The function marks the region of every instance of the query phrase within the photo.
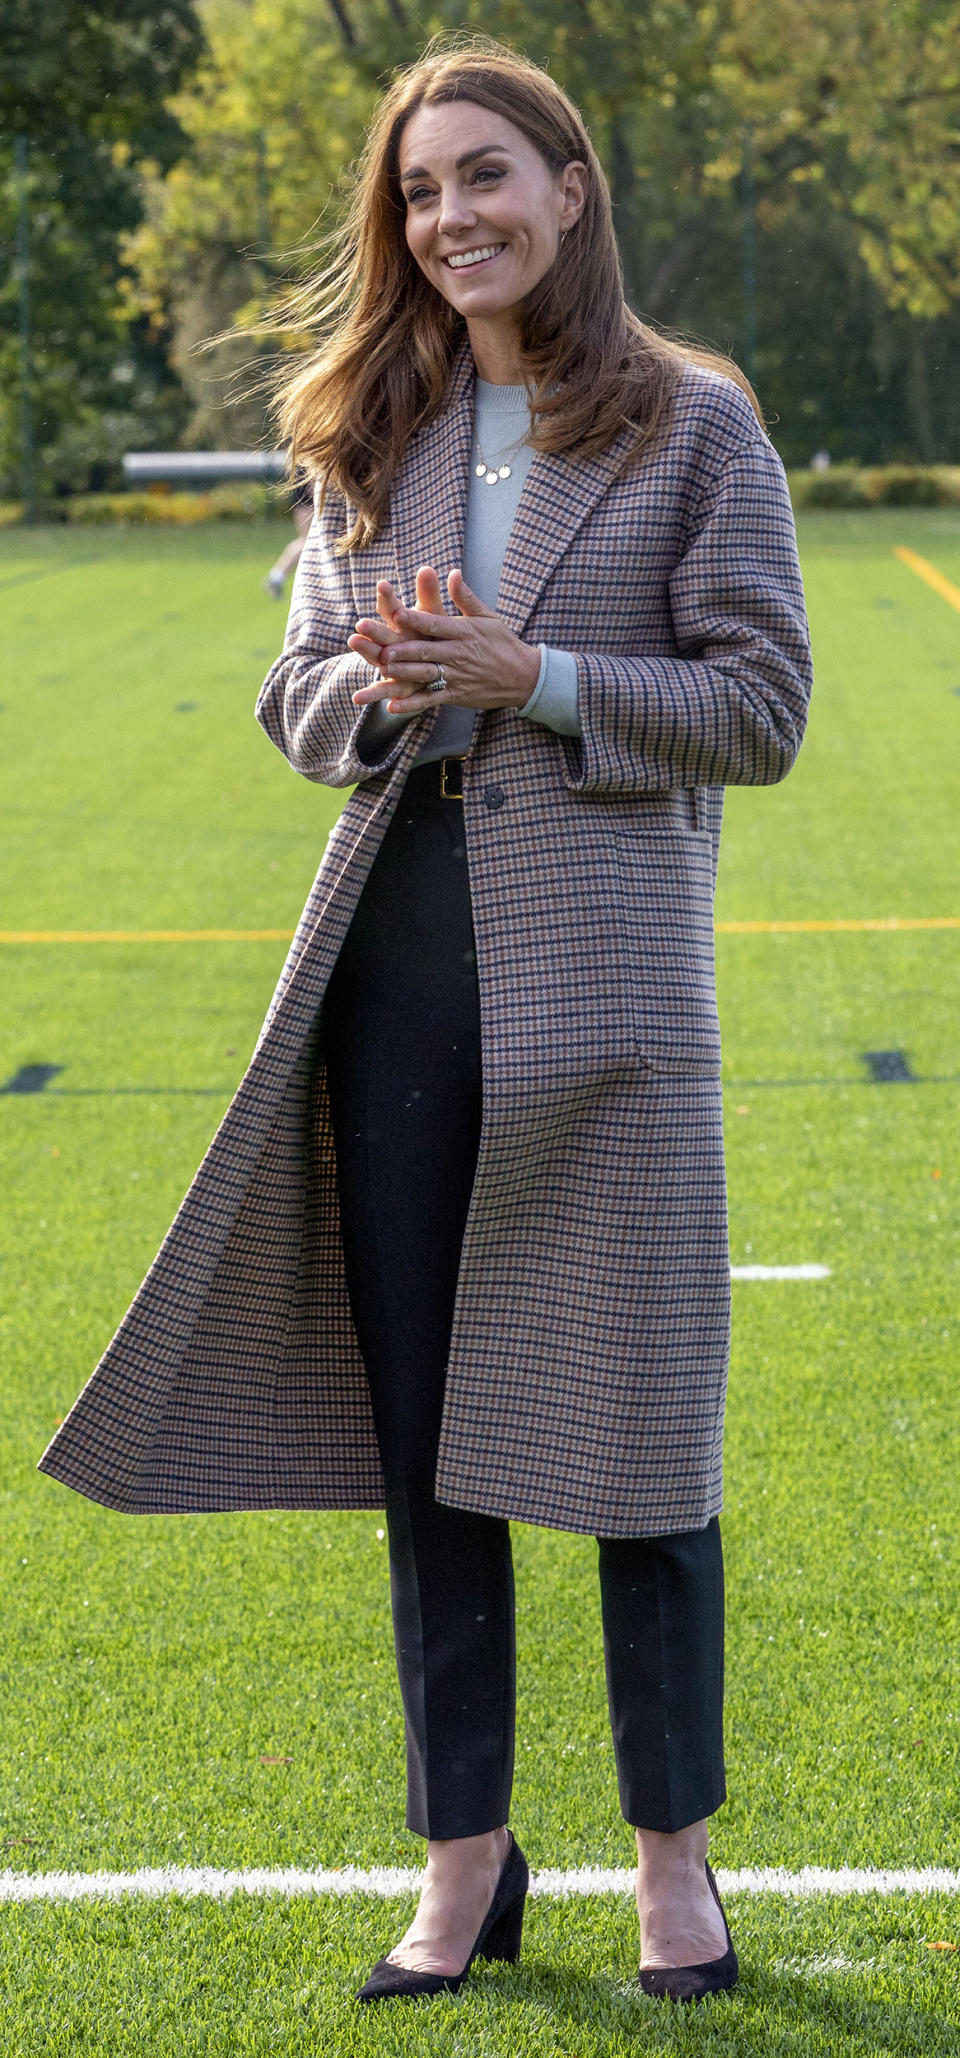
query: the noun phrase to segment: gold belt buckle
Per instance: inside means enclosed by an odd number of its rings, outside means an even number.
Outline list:
[[[441,794],[443,798],[463,800],[462,757],[446,757],[441,760]]]

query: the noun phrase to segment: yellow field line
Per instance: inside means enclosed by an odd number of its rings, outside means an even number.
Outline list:
[[[291,942],[291,932],[287,929],[239,930],[226,929],[171,930],[70,931],[66,930],[0,931],[0,944],[101,944],[208,942]],[[748,934],[945,930],[960,929],[960,915],[923,918],[892,917],[826,920],[720,921],[715,926],[717,934]]]
[[[718,922],[715,926],[717,934],[776,933],[888,931],[960,929],[960,915],[928,918],[900,918],[896,917],[853,919]]]
[[[96,931],[39,930],[35,931],[0,931],[0,944],[40,943],[51,944],[82,943],[114,943],[197,942],[227,941],[232,942],[271,941],[290,942],[292,932],[288,929],[240,930],[224,929],[134,931],[130,930]]]
[[[893,554],[924,581],[956,610],[960,613],[960,589],[956,586],[924,558],[905,546],[894,546]]]

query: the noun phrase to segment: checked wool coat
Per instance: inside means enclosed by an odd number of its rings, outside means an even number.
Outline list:
[[[729,1277],[713,954],[713,894],[724,784],[777,782],[791,767],[803,734],[810,683],[809,647],[790,502],[781,464],[743,394],[720,373],[685,369],[667,438],[637,468],[622,470],[630,431],[599,456],[535,455],[504,559],[498,609],[518,634],[577,654],[582,738],[563,737],[504,708],[478,718],[464,772],[464,809],[481,1001],[484,1121],[458,1285],[436,1485],[441,1501],[494,1515],[612,1536],[699,1529],[720,1506],[722,1421],[728,1348]],[[339,1236],[334,1156],[317,1027],[325,986],[412,759],[435,714],[415,718],[372,770],[359,759],[353,692],[370,674],[344,646],[358,616],[374,611],[376,578],[389,575],[411,599],[417,564],[459,564],[472,426],[472,359],[464,345],[454,365],[447,411],[415,435],[394,488],[389,526],[363,552],[333,554],[347,517],[336,493],[313,523],[296,581],[286,642],[261,691],[257,718],[299,774],[353,791],[332,833],[251,1063],[156,1260],[104,1358],[41,1461],[42,1469],[94,1498],[127,1512],[380,1506],[383,1492],[367,1389],[347,1298]]]

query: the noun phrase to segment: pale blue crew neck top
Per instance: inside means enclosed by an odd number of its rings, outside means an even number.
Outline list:
[[[524,439],[530,423],[527,387],[495,385],[477,378],[474,389],[474,435],[467,486],[462,573],[467,584],[488,607],[496,608],[503,561],[523,487],[535,455]],[[567,735],[579,736],[577,662],[573,654],[540,645],[540,673],[531,697],[516,713]],[[477,713],[474,709],[441,704],[431,733],[417,754],[416,763],[463,755],[469,747]],[[417,716],[387,713],[384,702],[369,708],[361,727],[359,745],[362,757],[369,763],[382,756],[396,732]],[[475,474],[481,453],[492,470],[508,463],[511,477],[491,485]],[[450,567],[437,565],[442,585]]]

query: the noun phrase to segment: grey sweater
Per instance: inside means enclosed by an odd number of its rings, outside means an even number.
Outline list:
[[[508,462],[512,476],[492,486],[476,474],[477,448],[472,451],[467,491],[462,572],[467,585],[488,606],[496,608],[502,564],[522,489],[535,453],[520,441],[530,427],[527,388],[495,385],[475,379],[474,437],[492,470]],[[574,655],[540,645],[540,674],[529,702],[516,713],[567,735],[580,735],[577,701],[577,667]],[[441,705],[433,729],[418,753],[416,763],[464,754],[469,746],[477,713],[473,708]],[[382,701],[367,709],[357,743],[363,760],[371,764],[382,756],[396,732],[417,716],[388,713]],[[442,585],[449,567],[437,565]]]

